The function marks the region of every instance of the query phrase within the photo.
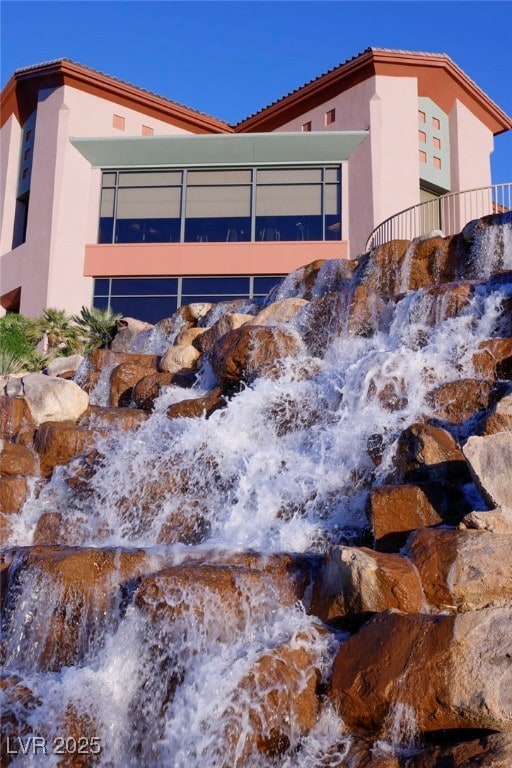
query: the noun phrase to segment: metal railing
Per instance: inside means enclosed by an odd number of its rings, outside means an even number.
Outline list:
[[[444,195],[408,208],[390,217],[377,226],[371,233],[366,242],[366,251],[388,241],[400,239],[411,240],[432,231],[439,230],[446,236],[452,235],[461,231],[467,222],[493,213],[502,213],[512,210],[512,182],[508,182]]]

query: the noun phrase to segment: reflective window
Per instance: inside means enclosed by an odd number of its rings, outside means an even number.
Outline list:
[[[133,317],[151,323],[155,323],[164,318],[169,317],[177,310],[177,297],[155,297],[133,296],[131,297],[112,297],[110,306],[113,312],[118,312],[127,317]]]
[[[342,230],[341,213],[341,166],[327,167],[180,170],[104,172],[99,221],[99,243],[178,242],[214,242],[283,241],[340,239]]]
[[[193,294],[214,294],[249,295],[249,277],[233,277],[228,276],[224,277],[183,277],[182,292],[183,297]]]
[[[178,278],[164,278],[160,277],[154,278],[142,278],[113,278],[111,291],[112,295],[124,296],[129,295],[167,295],[171,294],[176,295],[178,290]]]

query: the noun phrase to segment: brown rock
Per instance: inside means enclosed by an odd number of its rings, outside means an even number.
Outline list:
[[[227,333],[232,330],[239,328],[245,324],[250,322],[254,319],[252,315],[236,313],[229,313],[224,315],[218,320],[199,337],[195,341],[195,345],[202,353],[211,348],[217,341]]]
[[[186,564],[168,567],[143,579],[135,595],[134,603],[154,621],[161,619],[174,620],[185,614],[198,618],[203,622],[205,631],[212,631],[218,639],[228,640],[233,631],[244,626],[250,615],[252,620],[257,613],[261,612],[262,616],[278,602],[284,605],[292,605],[303,596],[305,586],[304,565],[287,555],[276,555],[266,558],[242,555],[233,557],[227,562]],[[248,600],[251,607],[248,614]]]
[[[504,339],[492,339],[482,342],[479,346],[478,350],[473,356],[472,361],[477,375],[493,379],[512,380],[512,338]]]
[[[479,432],[483,436],[492,435],[501,432],[508,432],[512,431],[512,414],[492,412],[488,415],[483,423]]]
[[[420,290],[417,294],[418,304],[413,306],[414,320],[430,326],[437,325],[447,319],[458,316],[469,304],[475,292],[475,283],[468,281],[459,281],[451,283],[436,283]]]
[[[471,478],[464,454],[448,431],[443,429],[419,423],[416,423],[404,430],[400,436],[397,445],[395,461],[395,478],[396,482],[409,481],[427,481],[431,480],[447,483],[469,482]]]
[[[7,650],[13,658],[28,652],[28,647],[34,660],[33,669],[58,671],[63,665],[75,665],[102,634],[107,613],[115,609],[122,584],[131,579],[136,578],[158,566],[158,561],[142,550],[125,550],[111,549],[33,546],[24,550],[18,550],[18,557],[14,558],[9,571],[15,568],[17,577],[26,573],[32,573],[46,599],[39,604],[34,605],[30,625],[25,628],[24,640],[19,647]],[[13,598],[11,613],[6,617],[7,627],[6,637],[10,637],[8,624],[15,613],[17,600],[28,599],[21,589]]]
[[[483,496],[491,506],[501,507],[512,514],[512,488],[511,477],[512,455],[512,434],[508,432],[502,432],[492,435],[483,437],[477,436],[470,437],[465,444],[463,449],[476,483]]]
[[[82,426],[78,426],[71,422],[46,422],[38,429],[35,440],[35,450],[39,453],[41,474],[46,477],[50,476],[56,466],[67,464],[73,458],[79,455],[87,453],[92,450],[99,435],[103,434],[101,430],[92,430]]]
[[[184,328],[177,336],[175,340],[175,345],[179,346],[183,346],[192,345],[199,347],[198,345],[194,344],[195,340],[204,333],[208,329],[195,327],[196,328]],[[206,305],[210,307],[212,305]]]
[[[408,541],[407,554],[418,570],[427,599],[432,606],[442,610],[467,611],[512,604],[512,535],[498,534],[486,531],[443,530],[427,531],[416,531]]]
[[[27,478],[22,475],[0,475],[0,512],[5,515],[9,515],[20,511],[27,498],[28,490]],[[8,525],[8,521],[4,520],[5,525]]]
[[[6,475],[39,475],[38,457],[28,447],[16,444],[4,443],[0,455],[0,473]]]
[[[512,735],[507,733],[487,733],[476,738],[453,745],[432,747],[425,750],[419,754],[410,757],[407,763],[407,768],[452,768],[510,768],[512,764]]]
[[[114,368],[110,376],[110,383],[109,406],[127,406],[131,403],[133,390],[136,383],[146,375],[148,374],[148,368],[137,365],[133,363],[122,363]]]
[[[413,530],[432,527],[446,522],[454,524],[460,521],[469,510],[467,502],[463,504],[463,497],[460,491],[450,489],[443,484],[425,482],[417,484],[387,485],[378,487],[371,492],[368,504],[368,511],[377,549],[382,550],[396,550],[401,548]]]
[[[15,675],[5,675],[0,678],[0,695],[2,699],[2,706],[0,712],[0,731],[2,735],[0,747],[0,765],[4,768],[11,764],[14,756],[12,753],[18,743],[18,738],[28,736],[33,730],[29,722],[29,718],[33,711],[41,702],[21,678]]]
[[[321,357],[330,343],[337,337],[345,335],[371,336],[378,329],[380,317],[386,305],[379,295],[362,284],[353,288],[326,294],[320,298],[313,298],[297,317],[297,326],[310,353]]]
[[[455,424],[460,424],[478,413],[486,410],[495,402],[496,394],[493,385],[489,380],[473,379],[462,379],[443,384],[430,391],[427,395],[426,400],[429,405],[434,408],[434,417]]]
[[[123,363],[130,363],[135,366],[143,368],[157,368],[158,356],[147,354],[135,354],[123,352],[117,352],[107,349],[99,349],[91,352],[87,357],[87,361],[92,370],[100,372],[106,368],[112,369]]]
[[[155,401],[159,396],[163,387],[168,386],[174,381],[175,374],[168,372],[157,372],[142,377],[135,385],[132,392],[132,400],[137,407],[146,411],[153,410]]]
[[[111,427],[125,431],[137,429],[140,424],[147,420],[149,416],[145,411],[133,408],[123,407],[114,407],[90,406],[82,418],[79,420],[78,425],[90,429],[103,429],[107,427]]]
[[[181,505],[178,510],[168,515],[166,521],[161,525],[157,540],[158,544],[170,545],[180,543],[187,545],[197,545],[206,539],[210,531],[210,524],[205,506],[201,499],[193,499]]]
[[[499,608],[473,611],[452,616],[427,616],[423,614],[403,614],[391,612],[376,615],[342,645],[335,659],[329,694],[348,727],[380,730],[397,703],[409,708],[420,732],[467,728],[511,731],[510,693],[512,680],[510,621],[512,617],[512,610]]]
[[[24,398],[12,398],[4,395],[0,397],[0,439],[11,440],[24,426],[34,424],[27,403]]]
[[[172,404],[167,410],[167,415],[169,419],[182,418],[199,418],[203,416],[207,418],[218,409],[225,407],[226,401],[222,395],[220,387],[218,387],[204,397],[189,399]]]
[[[422,610],[425,600],[417,571],[408,559],[399,555],[378,553],[366,548],[338,546],[329,552],[314,584],[312,601],[310,612],[327,622],[338,622],[345,617],[384,611],[393,608],[406,612],[416,612]]]
[[[207,354],[214,372],[221,386],[224,391],[241,382],[251,383],[260,373],[265,366],[283,358],[298,356],[302,350],[301,344],[296,334],[277,327],[268,327],[250,326],[246,324],[239,328],[229,332],[216,342]]]
[[[401,266],[405,255],[410,244],[409,240],[393,240],[382,244],[375,248],[367,262],[362,266],[364,283],[368,288],[381,294],[390,296],[400,292],[400,284]]]

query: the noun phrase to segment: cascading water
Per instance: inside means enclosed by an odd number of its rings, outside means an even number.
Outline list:
[[[454,317],[447,316],[444,299],[427,290],[407,293],[384,313],[379,329],[368,339],[343,332],[333,339],[322,358],[288,359],[278,379],[260,378],[234,396],[226,408],[205,419],[167,419],[169,404],[204,394],[212,387],[211,370],[205,365],[193,390],[165,387],[150,418],[131,434],[113,431],[97,440],[95,466],[87,468],[81,458],[55,470],[50,483],[35,489],[13,526],[8,543],[14,553],[13,576],[5,616],[4,662],[7,674],[32,693],[27,704],[20,695],[15,715],[24,723],[23,737],[43,734],[47,746],[64,735],[85,738],[90,766],[154,768],[248,768],[343,766],[353,738],[327,703],[318,712],[301,714],[292,705],[312,684],[318,688],[328,678],[332,657],[345,634],[329,631],[298,602],[283,600],[264,565],[252,581],[237,573],[236,558],[247,552],[265,560],[284,552],[318,559],[332,543],[363,541],[367,533],[366,500],[372,487],[385,482],[393,466],[393,446],[402,429],[429,413],[426,396],[433,386],[471,375],[474,348],[495,331],[503,300],[512,294],[511,284],[477,285],[469,303]],[[85,600],[65,579],[50,578],[38,559],[28,572],[21,567],[43,517],[60,512],[66,523],[53,543],[111,553],[112,566],[107,579]],[[414,750],[414,715],[398,702],[377,748]],[[226,562],[233,563],[235,602],[227,606],[218,588],[201,574]],[[172,591],[174,568],[192,564],[205,568],[193,585]],[[56,616],[73,652],[59,663],[54,658],[59,646],[52,628]],[[39,754],[12,754],[12,766],[41,765]],[[380,463],[373,462],[367,448],[376,434],[380,436]],[[64,765],[61,755],[48,751],[45,766]],[[328,284],[341,278],[333,265],[323,270]],[[282,663],[290,670],[286,684],[273,669]],[[148,589],[140,587],[142,574],[157,573]],[[131,570],[122,563],[129,554],[141,558]],[[154,335],[148,334],[148,353],[157,351]],[[124,584],[121,598],[110,598],[119,582]],[[299,312],[293,324],[301,331],[305,319]],[[311,682],[309,670],[320,670],[320,679]],[[279,717],[265,706],[270,698]],[[278,299],[288,294],[286,280]]]

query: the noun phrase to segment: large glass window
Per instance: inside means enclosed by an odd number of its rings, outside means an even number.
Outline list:
[[[93,306],[103,309],[111,308],[115,312],[119,312],[125,316],[135,317],[154,324],[163,318],[171,316],[179,306],[197,302],[205,302],[214,303],[236,299],[252,300],[266,295],[274,285],[282,280],[283,275],[260,276],[246,276],[135,277],[113,278],[97,278],[94,283],[94,291]]]
[[[100,210],[99,241],[103,243],[158,242],[188,242],[328,240],[342,238],[341,208],[341,167],[269,168],[119,172],[104,172]]]

